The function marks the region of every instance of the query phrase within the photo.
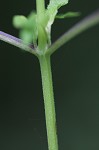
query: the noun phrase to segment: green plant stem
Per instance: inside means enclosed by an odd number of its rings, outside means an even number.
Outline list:
[[[37,12],[38,19],[40,19],[44,16],[45,8],[45,0],[36,0],[36,4]]]
[[[46,36],[45,29],[43,25],[44,22],[43,22],[45,18],[45,0],[36,0],[36,4],[37,14],[37,20],[38,34],[38,46],[39,50],[43,50],[41,51],[45,50],[47,41]]]
[[[47,56],[43,55],[45,56],[40,56],[39,59],[41,71],[42,82],[43,92],[44,101],[45,109],[46,124],[47,132],[48,146],[49,150],[58,150],[58,145],[56,124],[56,118],[55,111],[54,98],[53,91],[52,78],[51,67],[50,60],[50,56]]]

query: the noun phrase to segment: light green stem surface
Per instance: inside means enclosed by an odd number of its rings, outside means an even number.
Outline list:
[[[43,91],[44,100],[45,110],[46,124],[47,132],[48,146],[49,150],[58,150],[58,145],[56,124],[56,118],[55,111],[54,98],[53,91],[52,78],[51,67],[50,60],[50,56],[40,56],[39,60],[40,64],[41,72],[42,81]]]
[[[45,7],[45,0],[36,0],[36,5],[37,11],[38,19],[42,19],[43,15],[44,17]]]
[[[46,47],[46,43],[47,41],[46,36],[45,29],[43,25],[43,22],[45,18],[45,0],[36,0],[36,4],[37,14],[37,21],[38,35],[38,48],[43,51],[43,49],[44,51]]]
[[[53,92],[52,77],[50,61],[50,55],[48,56],[47,54],[45,57],[44,52],[46,48],[47,43],[47,39],[45,31],[44,22],[43,22],[45,19],[45,0],[36,0],[37,14],[38,31],[38,49],[44,54],[39,56],[38,55],[39,59],[41,72],[42,83],[43,91],[44,102],[45,110],[46,126],[47,130],[48,148],[50,150],[58,150],[58,145],[56,129],[56,117],[55,113],[54,98]]]

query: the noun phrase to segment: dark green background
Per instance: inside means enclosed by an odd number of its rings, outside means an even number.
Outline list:
[[[57,124],[60,150],[99,150],[99,25],[98,25],[85,32],[74,39],[59,49],[52,57],[52,66],[54,86],[55,95],[55,99],[57,119]],[[22,52],[19,49],[0,41],[0,150],[47,150],[47,144],[44,113],[43,99],[42,94],[40,73],[38,60],[30,54]],[[71,19],[61,20],[57,20],[53,26],[52,33],[52,40],[54,41],[67,30],[84,17],[99,8],[99,0],[71,0],[69,4],[61,9],[60,8],[60,12],[73,11],[78,11],[82,12],[82,16],[77,18]],[[2,30],[13,35],[18,36],[18,31],[13,28],[12,23],[12,15],[19,14],[28,15],[31,10],[35,8],[35,0],[25,1],[10,0],[8,1],[2,0],[0,6],[0,30]]]

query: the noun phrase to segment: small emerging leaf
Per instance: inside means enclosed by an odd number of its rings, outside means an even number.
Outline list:
[[[25,30],[21,30],[19,34],[19,37],[26,43],[32,43],[33,41],[32,42],[33,37],[32,32],[24,29]]]
[[[32,42],[35,43],[36,43],[37,38],[38,34],[37,27],[37,16],[35,12],[34,12],[30,13],[30,15],[28,17],[28,21],[27,28],[32,31],[30,31],[32,35]]]
[[[66,12],[68,13],[56,15],[56,18],[59,19],[69,18],[76,17],[80,16],[82,14],[79,12]]]
[[[58,9],[63,6],[67,4],[69,0],[50,0],[50,2],[48,6],[46,11],[46,15],[48,19],[46,25],[46,31],[48,36],[48,40],[50,44],[51,39],[50,35],[51,37],[51,27],[53,23],[58,12]]]
[[[13,23],[14,27],[18,28],[22,28],[26,25],[27,21],[27,18],[25,16],[19,15],[17,15],[13,17]]]
[[[14,16],[13,20],[13,24],[16,28],[20,29],[20,31],[19,35],[22,40],[27,43],[36,43],[37,37],[37,33],[38,35],[37,31],[37,27],[36,14],[36,13],[34,12],[30,13],[30,14],[26,19],[26,17],[21,15],[19,16],[20,15]]]
[[[58,9],[62,6],[66,5],[68,2],[68,0],[50,0],[50,2],[47,9],[47,14],[49,17],[49,24],[51,24],[52,25],[54,21],[55,17],[58,12]]]
[[[50,0],[49,6],[47,7],[57,7],[58,10],[61,6],[62,6],[67,4],[69,0]]]

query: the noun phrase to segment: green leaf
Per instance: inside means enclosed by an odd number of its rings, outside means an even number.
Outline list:
[[[25,43],[32,43],[32,38],[33,40],[32,33],[32,32],[28,30],[24,29],[20,31],[19,36]]]
[[[56,18],[59,19],[69,18],[76,17],[80,16],[82,14],[79,12],[66,12],[68,13],[56,15]]]
[[[50,8],[55,7],[53,8],[57,7],[57,9],[61,7],[62,6],[67,4],[69,0],[50,0],[50,2],[48,6],[48,8]]]
[[[25,16],[19,15],[17,15],[13,17],[13,23],[14,27],[18,28],[22,28],[25,27],[26,23],[27,25],[27,18]]]
[[[48,6],[46,11],[46,15],[48,19],[46,25],[46,31],[48,36],[48,40],[50,44],[51,38],[51,27],[53,23],[58,12],[58,9],[63,6],[67,4],[69,0],[50,0],[50,2]]]
[[[26,19],[26,17],[21,15],[19,16],[20,15],[14,16],[13,20],[13,24],[16,28],[20,29],[19,35],[22,40],[27,43],[36,43],[38,33],[37,30],[36,14],[36,13],[34,12],[30,13],[30,14]]]
[[[34,12],[30,13],[30,15],[28,17],[27,29],[31,30],[32,35],[32,39],[33,43],[36,43],[37,38],[38,34],[37,27],[37,16],[35,12]]]
[[[68,2],[68,0],[50,0],[50,2],[47,8],[47,13],[49,17],[49,24],[52,25],[54,21],[55,17],[58,12],[58,9],[64,5],[66,5]]]

